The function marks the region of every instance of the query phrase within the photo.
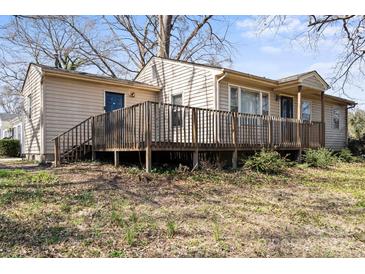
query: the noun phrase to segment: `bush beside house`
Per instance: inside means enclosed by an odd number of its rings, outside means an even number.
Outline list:
[[[20,144],[19,140],[11,139],[1,139],[0,142],[0,157],[15,157],[19,156],[20,152]]]

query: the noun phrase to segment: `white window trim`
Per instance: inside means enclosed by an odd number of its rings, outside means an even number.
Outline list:
[[[27,97],[27,102],[28,106],[27,108],[28,114],[28,118],[32,119],[33,103],[33,98],[32,94],[29,94]]]
[[[155,63],[151,65],[151,76],[152,80],[157,80],[158,77],[157,66]]]
[[[240,112],[240,96],[239,91],[240,93],[240,87],[235,85],[228,84],[228,111],[231,112],[231,88],[237,88],[237,94],[238,92],[237,96],[239,97],[237,97],[238,101],[238,112]]]
[[[262,112],[262,94],[264,93],[268,95],[268,116],[270,116],[271,112],[271,103],[270,105],[271,100],[271,96],[270,92],[259,89],[249,87],[245,86],[240,86],[236,85],[228,84],[228,111],[231,111],[231,87],[236,88],[237,88],[238,94],[238,112],[241,113],[242,113],[241,104],[241,94],[242,90],[246,90],[250,92],[254,92],[259,93],[260,97],[259,102],[260,106],[259,107],[260,113],[256,115],[263,115]]]
[[[305,102],[309,103],[310,116],[310,120],[308,121],[312,121],[313,116],[312,107],[312,100],[304,99],[303,99],[301,103],[301,107],[300,112],[301,110],[301,117],[302,115],[301,119],[303,116],[303,110],[302,106],[303,108],[303,103]]]
[[[184,96],[184,92],[177,92],[175,93],[171,93],[170,98],[170,104],[173,104],[173,97],[175,96],[182,95],[182,104],[183,106],[185,101],[183,100],[185,99]]]

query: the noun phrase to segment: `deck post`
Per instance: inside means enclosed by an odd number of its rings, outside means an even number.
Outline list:
[[[152,134],[151,127],[151,121],[150,108],[150,104],[149,102],[145,102],[145,116],[146,114],[145,121],[146,121],[145,126],[146,148],[145,146],[145,159],[146,163],[145,164],[146,172],[151,172],[152,166],[152,156],[151,143],[152,139],[151,132]]]
[[[273,129],[274,131],[273,125],[273,121],[272,117],[269,117],[268,126],[268,145],[270,148],[273,147]]]
[[[232,112],[232,137],[234,148],[234,150],[232,156],[232,167],[233,169],[237,169],[237,158],[238,152],[237,143],[238,131],[237,133],[238,123],[238,115],[235,111],[233,114]]]
[[[119,151],[115,150],[114,153],[114,165],[115,167],[119,166],[120,162],[120,158]]]
[[[325,110],[324,95],[324,91],[322,91],[321,94],[321,146],[324,147],[325,147]]]
[[[95,145],[95,118],[93,115],[92,120],[91,133],[92,143],[91,147],[92,153],[92,161],[95,161],[96,160]]]
[[[302,91],[303,87],[302,86],[298,86],[297,99],[297,144],[301,150],[301,136],[300,132],[301,122],[301,104],[302,100],[301,99],[302,95]]]
[[[196,110],[194,107],[192,110],[192,142],[194,147],[193,156],[193,169],[195,169],[198,167],[199,163],[199,159],[198,142],[198,122]]]
[[[60,150],[59,137],[56,137],[54,141],[54,163],[56,167],[60,166]]]

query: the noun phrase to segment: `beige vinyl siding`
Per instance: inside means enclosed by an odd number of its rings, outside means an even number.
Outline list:
[[[325,86],[315,77],[317,76],[312,75],[312,76],[305,78],[302,82],[304,86],[319,90],[324,90],[325,88]]]
[[[336,150],[340,150],[346,146],[346,106],[340,105],[333,103],[325,103],[325,124],[326,122],[325,129],[326,127],[325,136],[325,143],[326,147]],[[339,129],[334,129],[333,126],[333,111],[332,111],[334,107],[337,107],[339,111]]]
[[[171,95],[176,94],[183,93],[183,105],[205,108],[215,108],[214,94],[215,92],[215,75],[221,71],[199,66],[187,64],[179,62],[157,58],[153,58],[141,72],[136,79],[138,81],[158,86],[162,88],[162,92],[160,94],[159,100],[165,103],[171,103]],[[153,78],[153,66],[156,66],[156,78]]]
[[[125,107],[146,101],[157,101],[157,92],[144,90],[135,88],[124,88],[119,86],[65,78],[50,76],[46,76],[44,81],[45,119],[45,127],[46,153],[53,153],[53,143],[51,140],[59,134],[65,131],[91,116],[99,114],[104,112],[104,97],[105,91],[108,91],[125,94]],[[134,92],[134,97],[129,95],[130,92]]]
[[[33,154],[38,155],[41,153],[42,137],[42,105],[42,87],[41,83],[42,77],[42,72],[40,68],[33,65],[31,65],[29,69],[27,77],[24,84],[23,91],[22,95],[23,95],[25,115],[24,124],[24,153],[28,155],[32,155]],[[32,111],[30,119],[29,117],[29,105],[28,96],[31,95],[32,99],[32,105],[31,107]]]

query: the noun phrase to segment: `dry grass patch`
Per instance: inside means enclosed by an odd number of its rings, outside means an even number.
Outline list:
[[[95,163],[81,163],[60,168],[40,168],[26,169],[0,170],[0,201],[2,208],[0,215],[0,257],[7,257],[361,257],[365,256],[365,163],[340,164],[327,170],[314,169],[303,166],[293,167],[284,175],[265,175],[245,170],[225,171],[209,168],[191,173],[184,171],[157,171],[149,176],[137,168],[114,167]]]

